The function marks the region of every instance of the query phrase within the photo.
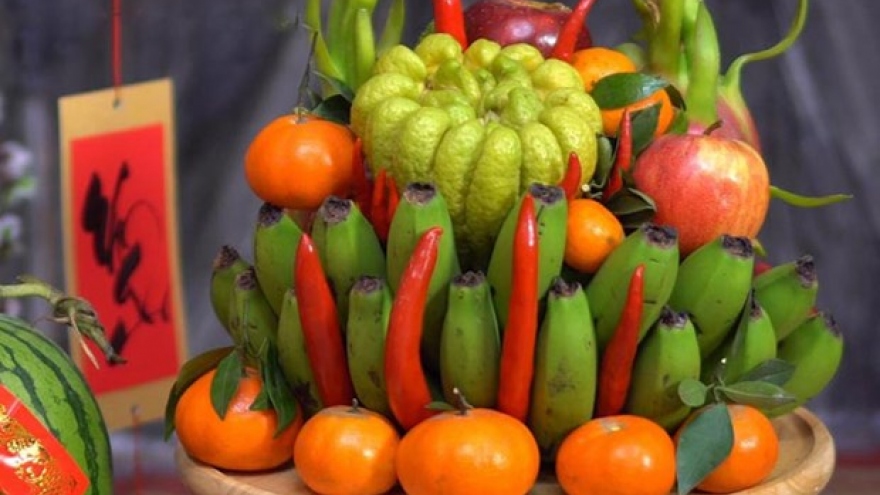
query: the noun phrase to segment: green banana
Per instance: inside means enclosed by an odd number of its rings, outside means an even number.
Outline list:
[[[626,405],[625,412],[649,418],[668,430],[673,430],[681,424],[691,412],[691,408],[682,402],[678,394],[678,386],[684,379],[700,379],[701,363],[697,332],[686,312],[678,312],[666,306],[662,310],[657,322],[653,325],[640,345],[634,366]]]
[[[539,243],[539,268],[538,297],[543,298],[554,279],[561,274],[564,258],[568,207],[564,192],[561,187],[533,183],[525,193],[531,195],[535,200],[535,212],[538,225]],[[510,210],[495,241],[487,272],[487,278],[492,289],[495,307],[501,330],[506,324],[511,287],[513,242],[521,200]]]
[[[499,330],[493,305],[490,287],[484,274],[478,271],[468,271],[453,278],[449,286],[449,298],[440,341],[440,372],[444,398],[453,405],[457,400],[454,390],[458,389],[474,407],[493,407],[496,401],[501,348]]]
[[[678,234],[674,228],[646,222],[627,236],[619,246],[611,252],[585,288],[595,325],[596,335],[600,352],[607,345],[619,321],[626,299],[629,281],[633,270],[640,264],[645,264],[644,283],[644,300],[640,334],[642,339],[650,327],[659,316],[673,290],[679,266]]]
[[[795,402],[774,409],[767,414],[774,416],[785,414],[804,404],[824,390],[834,377],[841,363],[844,350],[843,336],[834,318],[830,313],[817,311],[778,344],[777,357],[795,366],[793,375],[782,387],[797,398]]]
[[[725,234],[702,246],[686,257],[679,267],[673,291],[668,303],[674,310],[687,312],[697,330],[697,336],[702,357],[707,357],[722,343],[735,324],[751,291],[755,256],[751,241],[746,237],[729,236]]]
[[[770,318],[752,294],[748,298],[739,322],[736,329],[706,362],[706,369],[703,374],[704,381],[708,381],[718,376],[726,383],[734,383],[747,373],[757,366],[776,357],[777,351],[776,335]]]
[[[385,340],[392,303],[392,295],[389,288],[383,279],[375,276],[362,276],[353,285],[348,299],[349,309],[348,313],[346,346],[349,371],[357,397],[362,405],[368,409],[390,417],[391,413],[385,388],[384,369]]]
[[[298,303],[293,289],[288,289],[284,294],[277,329],[277,339],[278,361],[283,374],[292,392],[303,410],[305,417],[310,417],[323,407],[317,388],[305,346],[305,342],[299,316]]]
[[[569,283],[558,277],[552,284],[547,297],[547,309],[540,328],[537,340],[532,396],[528,423],[545,458],[552,459],[560,443],[570,431],[592,418],[595,400],[597,383],[598,354],[593,324],[590,315],[591,308],[580,284],[576,282]]]
[[[329,196],[317,211],[311,231],[311,235],[327,277],[331,281],[340,322],[344,324],[348,321],[349,295],[352,287],[360,276],[384,277],[386,270],[385,256],[378,236],[370,223],[352,200]]]
[[[443,321],[446,313],[449,283],[454,276],[460,273],[460,268],[450,216],[444,198],[433,183],[414,182],[407,185],[402,192],[399,204],[390,225],[386,250],[387,256],[387,280],[393,293],[397,292],[400,279],[407,265],[413,250],[422,234],[430,228],[440,226],[444,232],[440,242],[437,261],[430,285],[426,304],[422,345],[426,366],[432,371],[439,371],[439,352]]]
[[[247,268],[235,277],[230,306],[230,325],[235,343],[244,347],[248,356],[257,358],[262,357],[267,350],[269,345],[274,345],[276,338],[278,319],[262,290],[257,280],[254,268]]]
[[[209,294],[211,306],[218,321],[231,336],[230,317],[232,291],[235,281],[235,277],[240,273],[252,265],[244,260],[236,249],[228,245],[223,245],[213,260]]]
[[[766,312],[770,315],[778,342],[783,340],[798,327],[807,320],[814,308],[818,292],[818,280],[813,258],[809,255],[804,255],[797,259],[774,267],[762,273],[754,278],[755,296]]]
[[[279,315],[284,293],[293,286],[293,271],[296,249],[300,239],[302,231],[295,221],[288,215],[283,208],[267,203],[263,203],[259,210],[257,221],[253,236],[254,266],[256,276],[262,290],[275,313]]]

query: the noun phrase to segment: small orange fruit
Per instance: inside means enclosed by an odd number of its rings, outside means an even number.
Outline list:
[[[238,471],[256,471],[274,468],[290,461],[292,448],[303,421],[301,412],[298,407],[296,420],[276,436],[278,422],[275,410],[250,410],[264,385],[257,370],[247,368],[240,380],[236,391],[222,420],[212,406],[210,388],[217,369],[209,371],[190,385],[181,396],[175,410],[175,428],[180,443],[186,452],[195,459],[216,468]]]
[[[748,489],[761,483],[771,474],[777,462],[779,454],[779,439],[771,421],[759,410],[750,406],[739,404],[731,404],[727,406],[732,421],[734,440],[731,452],[722,463],[697,485],[697,489],[711,493],[730,493]],[[684,425],[676,433],[675,440],[677,445]],[[691,419],[701,412],[699,410],[691,415]]]
[[[674,485],[676,473],[674,441],[663,428],[647,418],[631,415],[618,415],[594,419],[573,430],[561,443],[557,454],[555,467],[557,480],[567,495],[667,495]]]
[[[592,199],[583,198],[574,200],[569,203],[568,212],[564,261],[571,267],[583,273],[593,273],[597,270],[612,251],[623,241],[625,234],[622,225],[615,215],[599,202]]]
[[[602,109],[601,112],[603,127],[603,133],[608,136],[615,137],[618,135],[624,110],[629,107],[631,115],[640,110],[659,104],[660,108],[657,121],[657,125],[653,136],[657,137],[665,133],[671,124],[675,115],[675,111],[668,93],[665,90],[661,89],[656,91],[647,97],[623,107],[607,109]]]
[[[396,483],[395,456],[399,443],[399,436],[394,426],[383,416],[375,412],[356,406],[334,406],[320,410],[304,424],[293,448],[293,459],[299,476],[310,489],[323,495],[377,495],[388,492]]]
[[[290,210],[315,210],[331,193],[343,196],[349,191],[352,178],[352,162],[354,150],[354,136],[346,126],[305,114],[294,113],[277,118],[262,128],[250,144],[245,157],[245,174],[247,182],[255,194],[264,201]]]
[[[406,433],[401,441],[396,461],[398,476],[405,493],[412,495],[524,495],[532,488],[538,476],[540,465],[540,454],[535,438],[525,425],[513,417],[495,410],[484,408],[463,408],[458,411],[443,412],[421,422]]]
[[[636,72],[637,68],[633,61],[620,51],[605,47],[596,46],[576,51],[572,56],[570,63],[580,74],[584,82],[586,92],[591,92],[597,81],[608,75],[619,73],[629,73]]]

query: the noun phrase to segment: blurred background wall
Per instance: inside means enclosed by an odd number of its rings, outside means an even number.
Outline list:
[[[880,207],[873,201],[880,189],[876,176],[880,159],[880,85],[879,33],[873,24],[880,18],[880,2],[865,0],[815,0],[802,39],[783,57],[749,66],[743,75],[744,93],[757,121],[773,183],[802,194],[854,193],[853,201],[817,210],[800,210],[774,201],[762,237],[773,262],[786,261],[806,252],[815,256],[821,282],[820,306],[835,315],[848,342],[844,365],[833,385],[809,406],[831,426],[842,452],[862,453],[880,449],[879,339],[875,338],[874,310],[880,307],[880,241]],[[259,204],[242,179],[242,159],[248,142],[265,122],[293,107],[308,48],[308,37],[292,30],[293,20],[305,0],[123,0],[123,75],[126,83],[171,76],[176,87],[180,232],[191,352],[227,344],[226,336],[214,322],[207,295],[211,260],[222,244],[231,244],[249,256],[251,230]],[[63,285],[58,195],[57,97],[110,86],[110,0],[0,0],[0,111],[0,141],[12,140],[25,145],[37,183],[34,197],[15,211],[21,215],[21,249],[2,264],[3,282],[24,271]],[[707,0],[720,34],[725,64],[738,54],[773,45],[787,29],[795,8],[795,0]],[[589,24],[596,44],[615,45],[637,30],[637,18],[629,1],[599,1]],[[428,0],[409,1],[407,42],[413,42],[432,14]],[[23,308],[38,315],[43,307]]]

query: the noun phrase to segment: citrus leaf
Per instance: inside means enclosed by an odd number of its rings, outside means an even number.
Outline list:
[[[612,168],[614,160],[614,147],[608,137],[603,135],[597,135],[597,165],[591,183],[591,191],[604,189],[608,181],[608,177]]]
[[[670,84],[660,77],[645,73],[619,73],[606,76],[598,80],[591,93],[592,98],[601,109],[608,109],[621,108],[644,99],[656,92],[665,88]]]
[[[606,206],[620,221],[626,232],[636,228],[643,223],[652,219],[656,211],[655,205],[652,199],[648,196],[634,188],[624,187],[609,199]]]
[[[635,112],[631,115],[632,135],[632,144],[633,156],[637,156],[653,141],[658,122],[660,110],[660,104],[655,104]]]
[[[768,410],[780,406],[792,403],[796,401],[796,397],[781,387],[772,383],[764,381],[741,381],[734,384],[726,385],[718,388],[728,399],[739,404],[749,405],[762,410]]]
[[[254,411],[265,411],[271,409],[271,403],[268,392],[268,387],[263,387],[255,398],[249,409],[249,410]]]
[[[778,358],[774,358],[763,362],[757,365],[746,373],[741,379],[741,381],[758,381],[770,383],[783,387],[791,378],[795,370],[795,366],[788,362]]]
[[[681,432],[676,453],[676,467],[678,484],[677,489],[679,495],[687,494],[718,466],[724,461],[731,451],[733,446],[733,428],[727,406],[723,404],[713,404],[696,415],[692,421],[686,423]]]
[[[852,198],[852,194],[836,194],[818,197],[811,197],[799,195],[782,189],[776,186],[770,186],[771,197],[779,199],[788,204],[796,207],[809,208],[825,206],[841,202]]]
[[[274,345],[270,345],[267,350],[261,367],[264,381],[264,388],[267,392],[271,406],[277,414],[277,427],[275,433],[275,437],[282,433],[296,418],[297,414],[296,402],[291,390],[288,385],[279,364],[277,349]]]
[[[217,367],[217,371],[212,380],[210,391],[211,402],[214,410],[221,419],[225,418],[226,412],[238,388],[242,376],[243,368],[240,353],[230,353],[220,361]]]
[[[335,94],[321,101],[312,109],[311,113],[324,119],[345,125],[349,124],[349,119],[351,104],[345,97],[339,94]]]
[[[199,378],[211,370],[217,367],[218,363],[233,351],[234,347],[230,346],[228,347],[216,348],[205,352],[192,358],[183,364],[171,389],[166,402],[165,415],[165,427],[164,434],[165,440],[169,439],[175,428],[174,421],[174,416],[177,404],[184,391],[194,382]]]
[[[694,408],[702,407],[706,402],[706,398],[708,391],[708,387],[700,381],[692,378],[686,378],[679,383],[677,390],[678,396],[685,405]]]

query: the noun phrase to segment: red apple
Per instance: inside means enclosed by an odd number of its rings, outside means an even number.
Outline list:
[[[571,9],[564,4],[525,0],[478,0],[464,11],[467,39],[474,40],[482,38],[492,40],[503,46],[523,42],[537,47],[545,57],[549,57],[562,27],[571,13]],[[587,48],[592,44],[588,28],[585,25],[575,49]]]
[[[674,135],[663,135],[652,143],[638,158],[633,171],[635,187],[653,199],[656,205],[656,223],[675,227],[679,231],[680,251],[685,255],[723,234],[755,238],[765,221],[770,199],[769,178],[767,168],[760,154],[743,141],[703,134]]]

